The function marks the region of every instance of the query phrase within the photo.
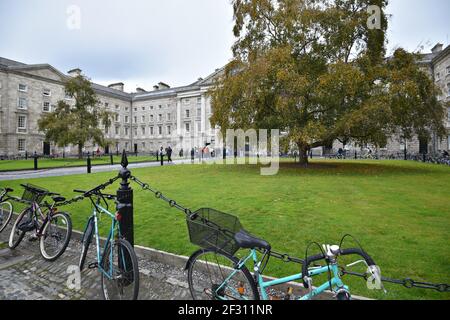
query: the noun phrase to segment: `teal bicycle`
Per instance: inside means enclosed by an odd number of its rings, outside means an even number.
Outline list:
[[[361,249],[342,249],[338,246],[325,246],[321,254],[308,257],[304,260],[298,262],[302,264],[302,273],[275,280],[265,280],[263,274],[271,256],[275,255],[269,243],[253,236],[244,230],[236,217],[211,209],[200,209],[187,218],[188,228],[191,242],[204,248],[194,253],[190,258],[186,266],[190,291],[194,300],[266,300],[270,299],[269,289],[275,286],[301,280],[308,293],[298,299],[303,300],[309,300],[330,289],[338,300],[351,300],[350,289],[343,282],[341,278],[341,272],[338,261],[341,256],[352,255],[357,255],[363,258],[350,266],[360,263],[365,263],[373,279],[379,283],[382,289],[380,272],[373,259]],[[324,274],[328,275],[328,281],[313,289],[313,278]],[[249,253],[241,259],[237,258],[234,254],[240,249],[250,249]],[[325,261],[327,266],[314,266],[317,261]],[[247,267],[248,263],[253,263],[253,275]]]
[[[101,285],[103,296],[105,300],[137,300],[139,291],[139,277],[138,260],[132,245],[125,239],[121,235],[119,223],[121,217],[119,211],[123,205],[119,203],[114,195],[105,194],[100,191],[106,187],[102,185],[90,191],[74,190],[77,193],[82,193],[84,198],[89,198],[93,206],[93,212],[88,221],[82,240],[82,249],[79,264],[80,271],[83,271],[90,245],[95,235],[96,251],[96,262],[88,264],[89,269],[98,269],[101,275]],[[101,246],[99,232],[99,221],[102,214],[108,216],[111,220],[111,225],[108,237],[103,248]],[[115,201],[117,208],[117,214],[110,213],[107,200],[111,200]]]

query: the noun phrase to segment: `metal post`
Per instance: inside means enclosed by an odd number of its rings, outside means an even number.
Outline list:
[[[119,211],[120,219],[119,223],[122,237],[124,238],[134,246],[134,239],[133,204],[133,191],[129,184],[129,179],[131,176],[131,171],[127,168],[128,164],[127,154],[124,149],[121,162],[122,167],[119,173],[119,177],[123,180],[120,183],[120,187],[117,192],[117,199],[120,204]]]
[[[89,154],[88,153],[87,162],[87,173],[90,174],[91,172],[91,159]]]
[[[111,165],[115,165],[114,164],[113,154],[110,154],[110,161]]]
[[[355,160],[359,159],[357,157],[357,151],[355,151]]]
[[[25,159],[28,160],[28,153],[26,150],[25,155]]]
[[[37,171],[38,169],[38,157],[35,151],[34,156],[34,170]]]

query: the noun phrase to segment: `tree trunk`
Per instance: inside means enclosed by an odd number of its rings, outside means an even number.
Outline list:
[[[82,152],[83,146],[82,144],[78,144],[78,158],[81,159],[82,159],[83,155]]]
[[[308,145],[302,142],[298,142],[299,154],[299,164],[303,166],[307,166],[309,163],[308,152],[310,149]]]

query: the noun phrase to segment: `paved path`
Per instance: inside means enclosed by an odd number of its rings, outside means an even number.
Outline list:
[[[40,256],[38,244],[24,239],[20,246],[16,250],[0,249],[0,300],[93,300],[102,299],[99,274],[97,270],[85,270],[82,274],[82,289],[78,291],[70,290],[66,285],[69,274],[66,272],[69,265],[77,265],[79,258],[80,244],[77,240],[72,240],[65,254],[54,263],[47,262]],[[183,268],[166,265],[139,258],[140,278],[140,286],[139,299],[146,300],[187,300],[191,298]],[[5,247],[5,242],[10,230],[5,230],[0,236],[0,248]],[[87,261],[88,262],[94,261],[94,251],[92,246]]]
[[[85,166],[81,167],[64,168],[50,169],[44,169],[36,171],[31,170],[29,171],[22,171],[0,172],[0,181],[6,181],[39,178],[43,177],[64,176],[71,175],[86,174],[87,170]],[[122,166],[119,165],[107,165],[103,166],[96,166],[92,167],[92,173],[105,172],[118,172]],[[159,167],[161,163],[157,162],[150,162],[148,163],[141,163],[129,164],[128,167],[129,169],[138,168]],[[165,165],[187,164],[191,164],[191,160],[184,159],[182,160],[174,160],[172,164],[165,163]],[[198,158],[195,163],[199,163]]]

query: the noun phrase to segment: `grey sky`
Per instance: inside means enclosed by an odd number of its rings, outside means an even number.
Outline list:
[[[0,56],[30,63],[49,63],[64,72],[78,66],[97,83],[107,84],[117,81],[125,82],[127,91],[133,91],[138,85],[149,90],[156,82],[163,81],[173,86],[185,85],[194,82],[199,77],[204,77],[225,64],[231,57],[230,48],[233,42],[232,29],[232,10],[229,0],[94,0],[0,0]],[[390,23],[389,36],[389,49],[399,46],[415,51],[420,43],[428,51],[437,41],[448,45],[450,33],[448,14],[450,10],[450,0],[392,0],[387,12],[393,15]],[[81,30],[70,30],[67,26],[67,8],[74,4],[81,8]]]

